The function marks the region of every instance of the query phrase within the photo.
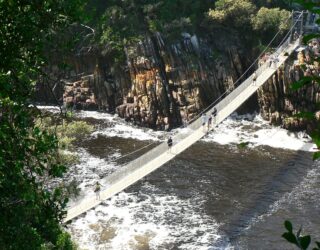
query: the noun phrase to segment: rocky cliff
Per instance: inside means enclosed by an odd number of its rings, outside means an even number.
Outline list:
[[[319,56],[319,41],[313,40],[308,46],[299,48],[299,51],[292,55],[285,65],[278,70],[276,74],[265,83],[258,91],[258,97],[260,112],[264,119],[269,120],[271,123],[280,125],[290,130],[306,130],[310,131],[314,125],[309,119],[294,116],[302,112],[312,112],[316,113],[319,109],[317,104],[320,100],[320,89],[318,84],[316,83],[307,84],[298,90],[293,90],[290,86],[295,82],[299,81],[304,76],[319,76],[320,70],[319,62],[312,60]]]
[[[78,66],[77,74],[82,73],[86,75],[81,77],[74,83],[67,84],[63,98],[67,106],[75,106],[85,108],[94,107],[111,112],[115,111],[122,117],[139,125],[162,129],[178,126],[193,118],[204,108],[228,89],[232,89],[234,81],[244,72],[250,61],[252,51],[246,50],[238,39],[222,30],[205,38],[201,38],[187,33],[181,34],[181,39],[174,43],[167,43],[159,33],[147,37],[136,46],[126,49],[126,64],[116,67],[108,62],[108,58],[97,55],[92,66],[87,67],[81,72],[81,67]]]
[[[55,101],[63,101],[67,106],[79,109],[99,109],[105,111],[118,113],[121,117],[138,125],[150,127],[157,129],[166,129],[178,126],[191,119],[228,89],[232,89],[235,81],[244,71],[257,53],[241,45],[242,43],[233,35],[222,30],[203,38],[185,33],[181,34],[181,39],[174,43],[167,43],[159,33],[151,37],[147,37],[136,46],[126,49],[126,60],[124,64],[115,66],[99,52],[83,55],[73,58],[71,62],[74,66],[74,70],[69,73],[67,81],[55,89]],[[320,97],[318,84],[308,85],[297,91],[293,91],[289,86],[294,82],[300,79],[304,75],[319,75],[320,69],[317,63],[311,65],[311,58],[318,55],[319,42],[315,41],[313,46],[312,42],[307,49],[296,54],[264,85],[258,90],[257,94],[247,102],[245,112],[252,112],[260,109],[261,115],[272,123],[283,125],[286,129],[297,130],[310,128],[310,122],[302,118],[291,118],[296,114],[303,111],[316,111]],[[43,99],[49,100],[48,95],[44,96],[45,91],[41,90]]]

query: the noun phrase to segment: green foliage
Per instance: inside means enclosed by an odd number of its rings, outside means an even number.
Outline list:
[[[61,233],[58,238],[56,248],[59,249],[68,250],[72,250],[76,249],[76,245],[73,243],[69,234],[64,232],[65,233]]]
[[[56,126],[56,132],[59,139],[59,145],[61,149],[68,149],[72,148],[72,143],[78,138],[84,137],[88,134],[93,131],[93,126],[87,124],[86,122],[82,121],[74,121],[70,123],[65,123],[65,122],[61,125]]]
[[[303,37],[303,43],[307,44],[309,41],[315,38],[320,38],[320,34],[316,34],[314,33],[312,34],[308,34]]]
[[[278,8],[272,8],[270,9],[265,7],[261,7],[263,8],[260,8],[257,14],[252,19],[252,23],[253,29],[262,33],[266,32],[270,32],[274,35],[279,29],[281,33],[289,29],[289,22],[286,22],[290,15],[290,12],[286,10],[281,10]]]
[[[45,180],[62,176],[66,169],[57,159],[58,140],[55,135],[42,130],[40,128],[33,125],[29,109],[7,100],[0,100],[0,106],[2,109],[1,115],[0,132],[0,206],[1,213],[0,226],[0,246],[6,246],[6,249],[21,249],[22,245],[25,249],[27,241],[30,249],[38,249],[43,243],[50,242],[55,245],[58,237],[62,231],[58,223],[64,215],[63,209],[65,208],[67,200],[63,193],[57,189],[50,192]],[[2,112],[4,108],[7,112]]]
[[[273,8],[278,7],[287,9],[291,9],[292,7],[292,0],[253,0],[254,3],[259,7],[263,7]]]
[[[218,0],[215,5],[215,9],[208,12],[209,17],[216,22],[225,24],[233,27],[242,29],[250,27],[251,19],[256,11],[256,6],[249,0],[241,0],[237,1],[229,0]]]
[[[247,146],[251,143],[249,142],[242,142],[237,145],[239,149],[243,149],[248,147]]]
[[[309,77],[305,76],[307,77],[304,77],[298,81],[291,84],[290,87],[293,90],[297,90],[301,88],[306,85],[311,84],[315,77],[307,76]]]
[[[293,231],[293,227],[291,222],[289,221],[285,221],[284,223],[285,229],[286,227],[287,232],[283,233],[282,237],[286,239],[289,242],[295,245],[300,249],[303,250],[307,250],[311,242],[311,238],[310,235],[301,236],[302,228],[299,229],[296,234]],[[313,250],[320,250],[320,242],[316,242],[317,247],[314,247]]]
[[[125,60],[125,47],[132,45],[145,38],[146,35],[151,35],[157,32],[162,32],[167,38],[175,38],[183,32],[190,32],[194,31],[194,27],[198,25],[202,22],[206,12],[209,8],[213,6],[212,1],[208,0],[202,1],[187,0],[183,1],[177,1],[168,0],[158,1],[148,0],[144,1],[136,0],[125,0],[121,1],[115,0],[100,3],[101,8],[97,11],[100,13],[102,8],[104,10],[99,22],[98,27],[97,37],[105,55],[109,55],[109,57],[114,58],[115,62],[120,62]]]
[[[85,136],[93,131],[93,127],[92,125],[88,125],[85,121],[73,121],[69,123],[64,123],[61,125],[57,127],[57,131],[58,135],[60,135],[75,138],[80,138]]]
[[[73,149],[74,144],[79,138],[83,138],[89,134],[93,131],[93,126],[88,124],[84,121],[77,121],[67,122],[63,119],[61,120],[51,116],[50,116],[40,118],[35,121],[36,126],[42,130],[56,135],[58,140],[58,145],[59,151],[58,149],[57,159],[63,164],[69,166],[75,164],[79,162],[79,157],[75,154],[71,152]],[[65,151],[67,150],[70,152]]]
[[[215,4],[215,8],[208,11],[207,19],[209,26],[221,28],[228,30],[234,33],[249,47],[253,47],[264,45],[268,43],[278,31],[280,27],[280,34],[279,39],[281,39],[281,35],[287,31],[290,24],[290,20],[288,20],[291,11],[280,9],[289,5],[283,1],[256,0],[242,0],[238,1],[226,0],[217,0]]]
[[[34,89],[34,85],[46,65],[47,59],[46,55],[48,46],[53,40],[57,40],[58,32],[62,31],[81,15],[81,10],[83,5],[81,0],[56,1],[50,0],[41,1],[1,0],[0,5],[0,52],[1,56],[0,65],[0,209],[1,213],[0,224],[0,249],[14,249],[74,249],[70,239],[61,227],[60,223],[65,214],[64,210],[68,199],[62,189],[49,187],[48,180],[62,176],[67,169],[58,159],[59,144],[56,134],[42,129],[33,122],[40,115],[35,109],[29,106],[29,99]]]
[[[64,150],[59,150],[58,153],[58,157],[57,155],[59,162],[60,162],[64,165],[69,166],[80,163],[79,162],[79,156],[71,152],[71,153]]]
[[[163,37],[171,41],[175,41],[180,38],[182,32],[194,33],[200,30],[209,29],[208,20],[212,23],[234,28],[236,31],[240,31],[241,35],[249,35],[252,39],[252,20],[261,6],[276,7],[282,7],[287,6],[286,0],[280,1],[261,0],[257,1],[247,0],[232,1],[234,0],[219,0],[215,1],[207,0],[198,1],[190,0],[163,0],[159,1],[149,0],[125,0],[121,1],[115,0],[106,1],[100,0],[91,0],[89,5],[94,9],[97,22],[93,25],[97,26],[95,38],[103,52],[104,57],[106,54],[111,62],[116,65],[124,63],[126,59],[126,49],[132,45],[136,45],[140,41],[155,34],[157,32],[161,32]],[[269,28],[273,28],[277,21],[282,24],[279,18],[285,11],[279,11],[271,9],[267,14],[275,15],[276,20],[270,18],[273,22],[266,30],[271,32]],[[263,25],[262,21],[267,21],[262,11],[256,21],[256,25]]]

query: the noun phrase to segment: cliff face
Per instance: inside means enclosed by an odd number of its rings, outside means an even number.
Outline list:
[[[281,67],[273,77],[258,90],[258,97],[260,109],[260,112],[263,118],[270,121],[271,123],[281,125],[285,128],[291,130],[306,130],[311,131],[314,124],[305,118],[292,117],[295,115],[302,112],[316,112],[320,109],[317,105],[320,100],[320,89],[318,84],[314,83],[308,84],[298,90],[294,90],[289,86],[293,83],[300,80],[304,76],[319,76],[320,70],[319,62],[312,62],[312,58],[319,56],[319,41],[313,41],[303,50],[294,54],[286,64]]]
[[[108,63],[108,59],[101,56],[95,56],[95,65],[90,67],[86,66],[83,72],[88,75],[79,78],[77,82],[66,87],[64,95],[64,102],[69,106],[85,107],[97,105],[101,110],[114,111],[127,120],[140,125],[159,129],[163,129],[180,125],[196,116],[200,111],[228,89],[233,87],[233,83],[244,71],[252,55],[239,46],[240,42],[229,34],[215,34],[211,37],[201,38],[187,33],[183,33],[179,42],[172,44],[166,43],[158,32],[151,37],[147,37],[135,47],[127,48],[126,52],[127,62],[121,67],[115,67]],[[77,74],[82,71],[78,64]]]
[[[58,85],[53,89],[56,93],[55,101],[63,101],[67,106],[82,109],[97,109],[117,113],[124,118],[139,125],[159,129],[165,129],[178,126],[191,119],[228,89],[232,89],[235,81],[244,71],[253,59],[253,52],[239,46],[241,42],[231,34],[222,31],[209,36],[202,38],[185,33],[181,34],[181,40],[173,44],[165,42],[159,33],[151,37],[147,37],[136,46],[126,49],[126,64],[115,66],[107,59],[98,52],[73,58],[71,62],[74,66],[74,70],[68,73],[68,81]],[[319,75],[320,68],[317,63],[311,65],[311,58],[319,54],[318,49],[319,45],[317,41],[305,50],[296,54],[282,67],[257,91],[257,95],[250,99],[251,106],[243,111],[250,112],[259,109],[262,117],[274,124],[282,125],[286,128],[292,130],[310,129],[313,124],[302,118],[291,118],[295,114],[305,111],[317,111],[317,103],[320,99],[319,88],[317,84],[308,85],[297,91],[291,90],[290,85],[305,75]],[[45,101],[49,100],[50,92],[45,95],[42,87],[41,95]]]

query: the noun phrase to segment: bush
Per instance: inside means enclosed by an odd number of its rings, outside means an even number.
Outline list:
[[[275,33],[280,29],[281,32],[288,30],[290,22],[286,22],[286,21],[290,15],[290,12],[286,10],[281,10],[278,8],[274,8],[270,9],[263,7],[262,7],[254,17],[253,17],[251,22],[252,24],[253,29],[262,33],[267,32]]]
[[[251,17],[255,14],[256,10],[256,6],[249,0],[240,0],[236,1],[232,0],[218,0],[216,3],[216,8],[208,12],[209,17],[213,20],[219,23],[228,25],[237,28],[245,29],[251,26]]]

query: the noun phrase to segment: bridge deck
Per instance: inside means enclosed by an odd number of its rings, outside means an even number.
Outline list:
[[[105,200],[120,192],[131,185],[166,163],[182,152],[203,137],[206,133],[201,125],[201,120],[200,118],[187,127],[189,132],[173,137],[173,145],[170,153],[167,149],[166,143],[162,143],[150,151],[126,165],[119,170],[109,176],[105,179],[108,186],[100,192],[100,200],[97,200],[95,196],[86,197],[79,203],[68,210],[66,218],[63,220],[66,222],[76,217],[98,205],[104,200]],[[267,63],[263,65],[256,71],[258,76],[255,85],[252,84],[252,75],[238,87],[235,89],[219,103],[215,106],[218,111],[217,116],[211,129],[220,123],[232,113],[240,106],[267,81],[286,60],[289,57],[284,55],[284,51],[289,55],[298,47],[299,43],[298,40],[291,44],[288,41],[283,48],[278,49],[277,53],[281,55],[278,56],[279,61],[275,67],[268,67]],[[212,113],[212,108],[209,112]]]

